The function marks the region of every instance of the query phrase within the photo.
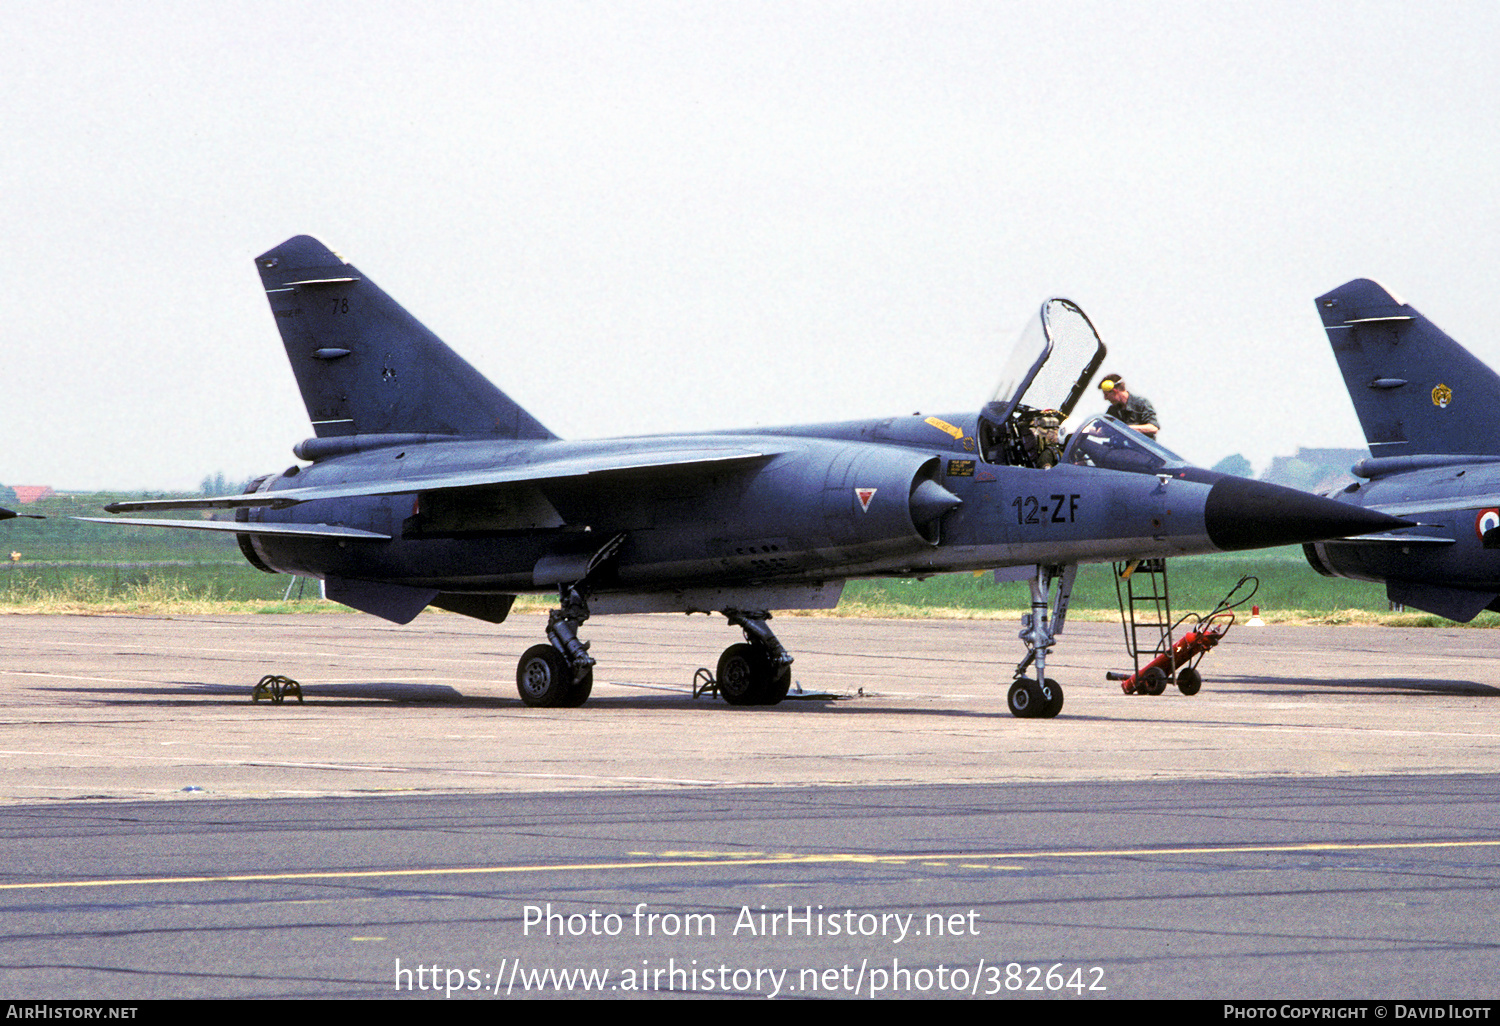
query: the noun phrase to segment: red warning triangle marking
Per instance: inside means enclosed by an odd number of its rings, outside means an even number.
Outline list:
[[[855,491],[856,496],[863,510],[867,512],[871,501],[876,493],[877,489],[873,488],[856,488]]]

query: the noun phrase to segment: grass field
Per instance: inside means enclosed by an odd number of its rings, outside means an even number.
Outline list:
[[[1168,560],[1171,607],[1175,618],[1189,612],[1208,614],[1245,575],[1258,577],[1258,591],[1236,614],[1241,620],[1249,616],[1251,605],[1258,605],[1266,622],[1331,624],[1376,623],[1398,626],[1453,626],[1453,621],[1421,612],[1391,612],[1383,585],[1324,577],[1310,569],[1298,546],[1252,553],[1193,556]],[[953,574],[921,581],[889,580],[849,582],[840,606],[839,615],[970,617],[988,615],[1015,616],[1029,608],[1030,594],[1025,583],[993,584],[989,575]],[[1068,616],[1079,619],[1119,621],[1120,614],[1112,566],[1096,564],[1080,567]],[[1500,626],[1500,614],[1485,612],[1467,627]]]
[[[262,573],[245,562],[232,535],[82,523],[69,517],[103,515],[101,506],[122,496],[99,494],[58,497],[26,506],[25,512],[44,513],[48,520],[17,519],[0,523],[0,612],[177,612],[236,611],[273,612],[346,611],[345,607],[319,600],[317,582]],[[1298,546],[1252,553],[1184,557],[1168,562],[1173,613],[1209,612],[1246,573],[1260,578],[1259,591],[1252,600],[1271,622],[1386,623],[1404,626],[1451,625],[1451,621],[1421,613],[1390,613],[1381,585],[1321,577],[1309,568]],[[850,581],[836,615],[911,617],[1015,617],[1029,608],[1029,591],[1024,583],[995,584],[990,574],[945,574],[923,580]],[[1069,616],[1082,619],[1119,619],[1112,569],[1106,564],[1080,568]],[[552,599],[544,596],[518,601],[517,611],[549,609]],[[1500,625],[1500,615],[1485,612],[1471,626],[1486,627]],[[21,554],[17,561],[4,560],[7,551]]]
[[[1259,587],[1250,604],[1260,605],[1263,615],[1326,618],[1349,610],[1371,615],[1389,613],[1383,587],[1364,582],[1325,578],[1310,569],[1299,546],[1254,553],[1183,557],[1168,561],[1171,604],[1174,612],[1209,612],[1246,574],[1259,578]],[[888,580],[850,582],[844,593],[844,605],[910,610],[910,615],[954,615],[946,611],[1022,611],[1029,608],[1029,590],[1024,583],[994,584],[989,575],[953,574],[920,581]],[[1118,602],[1112,567],[1108,563],[1081,566],[1074,589],[1071,610],[1118,613]]]
[[[179,612],[232,608],[260,611],[306,611],[342,608],[317,599],[316,581],[302,588],[312,601],[283,602],[291,577],[263,573],[245,562],[232,535],[188,530],[178,531],[85,523],[70,518],[78,516],[106,516],[101,507],[124,496],[114,493],[58,496],[22,507],[17,512],[44,514],[46,520],[16,519],[0,523],[0,611],[108,611],[117,610]],[[166,496],[134,494],[128,498],[154,498]]]

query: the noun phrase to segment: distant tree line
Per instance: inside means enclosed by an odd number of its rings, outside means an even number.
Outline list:
[[[201,491],[204,496],[217,496],[243,493],[248,486],[251,479],[247,479],[237,482],[227,479],[224,472],[220,471],[215,474],[206,476],[201,483]]]
[[[1238,452],[1221,460],[1211,468],[1213,471],[1251,479],[1254,475],[1252,465],[1248,459]]]
[[[1321,494],[1342,486],[1353,480],[1350,467],[1369,453],[1361,449],[1312,448],[1300,447],[1295,455],[1274,457],[1269,465],[1259,476],[1259,480]],[[1221,460],[1210,469],[1215,471],[1248,478],[1255,476],[1250,461],[1241,454],[1236,453]]]

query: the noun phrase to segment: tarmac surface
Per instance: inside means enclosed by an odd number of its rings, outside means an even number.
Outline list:
[[[1123,662],[1118,625],[1070,623],[1048,665],[1067,697],[1057,720],[1015,720],[1003,692],[1020,651],[1016,621],[890,621],[779,617],[774,622],[807,697],[762,709],[691,698],[689,680],[739,635],[716,617],[598,617],[582,631],[599,661],[593,698],[580,710],[528,710],[515,695],[514,660],[542,636],[543,618],[521,615],[497,627],[450,615],[426,615],[404,628],[357,616],[8,616],[1,621],[0,806],[0,990],[13,999],[331,997],[432,999],[602,996],[1144,998],[1492,1001],[1500,966],[1500,665],[1494,632],[1458,629],[1238,627],[1205,660],[1198,696],[1127,697],[1103,675]],[[250,688],[266,673],[299,679],[306,702],[250,703]]]
[[[76,799],[179,798],[184,792],[233,798],[700,786],[960,783],[1490,771],[1500,766],[1500,639],[1482,630],[1361,627],[1235,627],[1200,666],[1206,682],[1198,696],[1127,697],[1103,673],[1127,663],[1118,625],[1071,622],[1049,661],[1049,674],[1065,688],[1065,707],[1056,720],[1016,720],[1003,699],[1020,649],[1016,621],[889,621],[780,616],[772,624],[794,657],[795,684],[834,698],[793,700],[772,708],[739,708],[691,695],[692,673],[740,637],[719,618],[672,616],[599,617],[584,626],[597,663],[593,696],[583,709],[529,709],[520,704],[514,684],[516,658],[542,637],[542,617],[519,615],[497,627],[454,615],[425,615],[403,628],[362,616],[11,616],[0,619],[0,802]],[[283,674],[302,683],[305,703],[249,702],[252,686],[266,674]]]

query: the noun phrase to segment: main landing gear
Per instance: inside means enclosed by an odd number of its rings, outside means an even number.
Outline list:
[[[558,583],[560,608],[550,611],[546,631],[550,643],[533,646],[524,653],[517,667],[517,688],[525,705],[536,707],[575,707],[583,705],[591,694],[595,661],[588,653],[589,643],[578,640],[578,629],[590,616],[587,597],[602,568],[618,554],[626,536],[622,532],[609,539],[590,556],[575,579]],[[570,568],[577,564],[562,563]]]
[[[747,641],[727,647],[718,660],[716,680],[719,694],[732,706],[777,705],[786,697],[790,686],[793,657],[784,649],[766,623],[771,617],[770,612],[733,610],[722,611],[731,624],[741,628]]]
[[[578,640],[577,630],[589,616],[587,602],[575,587],[566,585],[559,588],[561,609],[550,611],[546,632],[550,643],[534,645],[524,653],[517,667],[517,688],[525,705],[536,707],[575,707],[583,705],[591,694],[595,661],[588,653],[588,643]]]
[[[517,667],[517,689],[524,704],[534,707],[575,707],[583,705],[592,692],[594,659],[588,654],[588,643],[580,641],[576,631],[590,617],[586,600],[575,586],[560,586],[560,609],[551,611],[546,631],[550,643],[536,645],[526,651]],[[717,663],[717,691],[731,706],[776,705],[786,697],[790,686],[792,658],[766,623],[772,615],[764,610],[723,610],[730,623],[741,628],[746,641],[726,647]]]
[[[1060,684],[1045,675],[1045,657],[1055,643],[1055,636],[1061,633],[1077,570],[1076,563],[1063,566],[1037,566],[1030,583],[1032,597],[1031,612],[1023,616],[1020,637],[1027,649],[1027,655],[1017,666],[1007,697],[1007,703],[1013,715],[1022,718],[1052,718],[1061,711],[1064,699]],[[1026,676],[1027,670],[1035,663],[1035,680]],[[1049,599],[1055,583],[1055,598]]]

